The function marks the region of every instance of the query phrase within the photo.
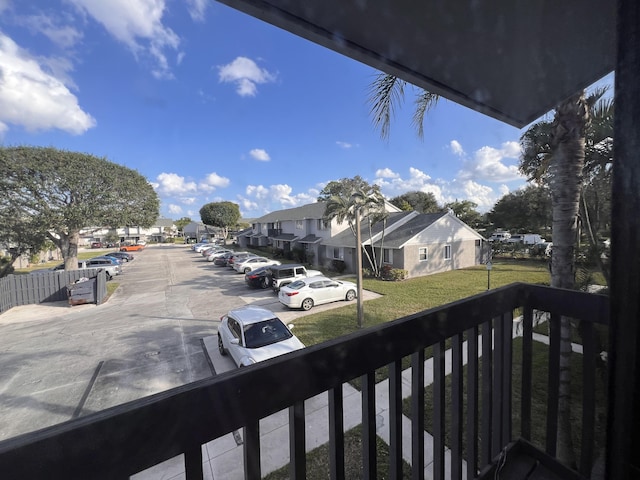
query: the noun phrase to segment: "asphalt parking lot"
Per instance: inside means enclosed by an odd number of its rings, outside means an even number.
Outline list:
[[[272,290],[249,290],[244,283],[244,276],[226,268],[215,267],[185,246],[159,245],[137,252],[134,261],[124,266],[124,273],[115,279],[121,286],[104,305],[68,306],[66,302],[16,307],[0,315],[0,415],[1,421],[0,440],[55,424],[204,378],[234,367],[228,357],[221,358],[215,349],[206,349],[204,340],[216,334],[219,318],[230,309],[249,304],[257,304],[273,310],[287,323],[295,323],[295,318],[307,312],[291,311],[280,304]],[[343,302],[314,308],[310,313],[341,306]]]

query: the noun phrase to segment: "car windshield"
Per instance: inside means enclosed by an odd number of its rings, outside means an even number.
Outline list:
[[[290,283],[292,284],[287,285],[288,288],[297,290],[302,288],[306,285],[304,281],[299,280],[297,281]]]
[[[258,323],[251,324],[244,327],[245,344],[246,348],[260,348],[292,337],[293,335],[287,327],[282,322],[279,318],[275,317]]]

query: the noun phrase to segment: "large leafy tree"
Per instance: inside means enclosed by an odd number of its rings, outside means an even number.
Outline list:
[[[402,210],[414,210],[421,213],[435,213],[441,211],[442,209],[438,204],[434,194],[431,192],[425,192],[417,190],[418,191],[410,191],[390,199],[389,202]]]
[[[444,208],[448,210],[452,210],[455,216],[473,228],[478,228],[482,221],[482,215],[477,210],[478,205],[476,203],[469,200],[465,200],[459,201],[457,200],[453,202],[449,202],[444,205]]]
[[[551,225],[551,196],[549,188],[544,186],[528,185],[526,188],[509,193],[498,200],[488,215],[491,222],[495,227],[520,232],[545,233]]]
[[[179,219],[174,221],[174,223],[179,232],[183,232],[184,227],[192,222],[191,218],[189,217],[183,217]]]
[[[45,244],[47,239],[44,226],[38,222],[38,219],[33,216],[17,215],[8,203],[5,198],[0,199],[0,242],[8,253],[8,259],[3,259],[0,263],[0,278],[5,276],[13,272],[13,265],[19,257],[26,254],[30,255],[39,252]]]
[[[235,203],[227,201],[221,202],[212,202],[204,205],[199,211],[201,219],[203,223],[220,228],[223,234],[223,238],[226,239],[228,235],[229,229],[236,226],[241,216],[240,212],[239,205]]]
[[[76,269],[79,234],[81,229],[87,227],[152,226],[159,214],[159,198],[148,180],[136,171],[101,158],[88,154],[43,147],[0,147],[0,170],[4,173],[0,179],[0,208],[5,216],[7,211],[13,213],[15,221],[24,222],[34,228],[33,235],[43,234],[56,244],[62,253],[66,269]]]

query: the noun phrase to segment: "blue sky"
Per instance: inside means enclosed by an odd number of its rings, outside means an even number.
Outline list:
[[[202,204],[224,200],[238,203],[244,217],[258,217],[270,211],[311,203],[327,181],[359,175],[371,183],[378,183],[389,198],[414,189],[433,192],[440,203],[468,199],[477,203],[480,211],[488,211],[501,196],[523,186],[524,180],[517,172],[520,130],[443,99],[427,116],[422,141],[411,124],[413,93],[409,89],[403,107],[396,111],[389,140],[383,140],[371,121],[367,91],[377,72],[371,68],[210,0],[38,0],[34,1],[0,0],[0,142],[4,145],[40,145],[90,153],[140,171],[154,186],[161,199],[161,215],[175,219],[185,216],[197,219]]]

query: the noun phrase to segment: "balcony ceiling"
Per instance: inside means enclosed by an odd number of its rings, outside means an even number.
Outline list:
[[[220,0],[220,2],[383,71],[393,74],[411,83],[519,128],[525,126],[555,107],[557,103],[614,70],[615,63],[615,2],[608,0],[542,0],[530,1],[496,0],[485,2],[473,0]]]

